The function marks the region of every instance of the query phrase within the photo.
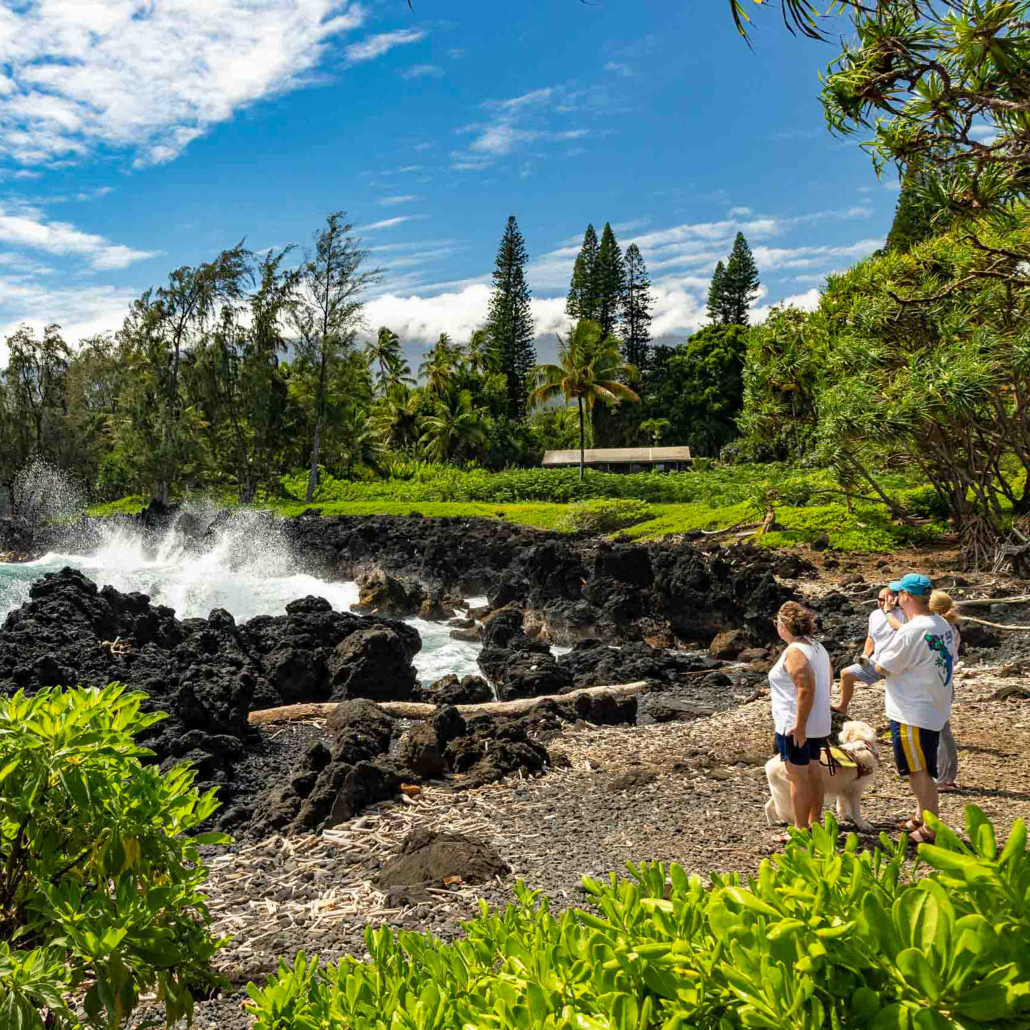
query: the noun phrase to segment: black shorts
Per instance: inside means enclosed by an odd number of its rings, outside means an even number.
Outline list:
[[[937,755],[940,732],[905,724],[890,720],[890,726],[894,756],[899,775],[906,776],[926,770],[935,780],[938,774]]]
[[[826,743],[826,738],[807,738],[805,745],[797,747],[792,736],[776,733],[776,744],[781,760],[786,763],[799,766],[808,766],[810,762],[819,760],[820,752]]]

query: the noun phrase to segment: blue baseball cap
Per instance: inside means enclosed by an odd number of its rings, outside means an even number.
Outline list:
[[[903,591],[915,596],[924,596],[930,593],[933,588],[932,580],[923,574],[905,574],[900,580],[889,583],[889,588],[894,594]]]

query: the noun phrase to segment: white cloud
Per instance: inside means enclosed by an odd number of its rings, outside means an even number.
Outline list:
[[[486,101],[480,105],[490,115],[488,120],[459,126],[454,131],[458,134],[471,134],[473,138],[466,151],[453,151],[451,169],[461,171],[483,171],[493,166],[498,159],[511,154],[527,144],[543,141],[560,142],[581,139],[589,134],[586,128],[558,128],[549,124],[556,116],[579,110],[580,106],[575,100],[582,91],[572,92],[561,86],[540,88],[512,98]]]
[[[405,195],[396,195],[377,198],[376,203],[383,206],[392,206],[412,202],[421,199],[416,195],[407,194]]]
[[[513,111],[546,103],[555,93],[555,87],[546,87],[513,98],[502,100],[491,100],[483,103],[482,107],[508,111]]]
[[[3,302],[0,312],[0,367],[6,366],[8,353],[5,341],[21,324],[29,325],[40,336],[45,325],[55,322],[61,326],[62,336],[74,345],[84,338],[120,327],[135,296],[131,292],[110,286],[91,286],[83,288],[54,288],[50,285],[22,281],[16,278],[6,278],[0,273],[0,296]]]
[[[102,236],[81,231],[69,223],[45,221],[42,212],[32,207],[5,208],[0,204],[0,242],[41,251],[56,255],[74,255],[86,258],[93,269],[102,270],[122,269],[136,261],[155,256],[157,252],[147,252],[112,243]]]
[[[424,30],[416,29],[404,29],[374,35],[347,47],[345,53],[347,62],[351,64],[364,62],[378,58],[397,46],[418,42],[425,38],[427,34]]]
[[[0,50],[10,82],[0,93],[0,151],[22,165],[33,166],[80,158],[101,146],[131,152],[139,166],[173,160],[190,142],[250,103],[307,84],[335,38],[360,26],[367,16],[362,5],[334,0],[102,0],[25,0],[14,5],[0,3]]]
[[[638,73],[629,65],[622,62],[609,61],[605,65],[605,70],[622,77],[635,77]]]
[[[365,323],[370,326],[388,325],[406,342],[428,345],[436,341],[443,331],[455,339],[465,340],[486,321],[491,289],[487,283],[472,283],[455,291],[442,293],[434,297],[404,296],[393,293],[383,294],[365,306]],[[564,311],[566,301],[562,298],[532,298],[531,307],[537,335],[566,331],[570,322]]]
[[[384,229],[391,228],[409,221],[426,217],[423,215],[409,215],[405,216],[400,216],[382,220],[362,226],[357,227],[357,232],[365,232]]]
[[[804,293],[788,296],[778,301],[773,305],[765,305],[752,307],[751,312],[752,323],[758,323],[763,321],[767,318],[773,307],[785,308],[792,307],[805,311],[814,311],[818,306],[821,295],[819,288],[813,287]]]
[[[748,207],[732,207],[729,211],[730,218],[739,217],[749,217],[752,213],[752,209]]]
[[[431,64],[416,64],[399,72],[402,78],[410,80],[425,77],[442,77],[445,73],[441,67]]]

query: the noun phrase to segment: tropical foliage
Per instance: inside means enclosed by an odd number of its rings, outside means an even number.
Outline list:
[[[1017,1029],[1030,1021],[1030,870],[1025,823],[1017,819],[1003,848],[996,843],[995,830],[980,810],[970,805],[966,817],[969,845],[934,819],[938,843],[918,848],[929,874],[913,880],[904,875],[906,845],[881,836],[884,850],[860,851],[854,833],[843,840],[832,817],[805,835],[795,832],[783,855],[762,861],[756,877],[712,873],[709,884],[675,864],[628,865],[631,879],[583,880],[594,911],[571,911],[557,918],[539,893],[518,888],[516,904],[494,913],[482,902],[480,916],[465,925],[466,938],[448,945],[427,934],[366,930],[367,963],[349,957],[324,968],[300,954],[264,987],[249,986],[256,1030],[327,1030],[331,1027],[496,1028],[539,1026],[565,1030],[650,1030],[654,1028],[822,1030],[827,1027],[920,1030]]]
[[[536,386],[530,396],[531,404],[544,404],[560,397],[567,403],[576,400],[580,430],[580,479],[584,473],[585,417],[591,413],[599,401],[605,405],[615,405],[624,400],[639,401],[639,397],[625,382],[637,377],[637,370],[623,361],[617,340],[605,333],[599,323],[584,319],[580,321],[566,340],[560,340],[559,360],[557,364],[540,364],[534,371]]]
[[[100,690],[50,688],[28,697],[22,692],[0,699],[0,1026],[37,1030],[78,1030],[81,1018],[69,1007],[73,994],[80,991],[87,1024],[112,1030],[126,1025],[143,992],[157,991],[171,1022],[192,1014],[194,992],[212,989],[218,982],[208,965],[219,944],[208,932],[210,920],[200,888],[206,876],[197,846],[229,840],[221,834],[193,835],[218,807],[213,791],[201,796],[193,787],[194,773],[182,765],[164,772],[140,762],[152,754],[133,739],[165,716],[141,712],[143,696],[113,685]]]
[[[1030,491],[1025,484],[1030,458],[1027,443],[1030,339],[1026,330],[1030,292],[1013,289],[1012,281],[1030,248],[1030,210],[1021,204],[1013,209],[1014,227],[982,231],[976,239],[957,227],[908,250],[867,260],[848,273],[831,277],[818,310],[810,316],[794,311],[777,312],[749,338],[744,410],[740,422],[756,449],[772,447],[777,456],[817,457],[837,469],[843,480],[890,501],[878,475],[886,463],[909,463],[930,483],[974,550],[1030,511]]]

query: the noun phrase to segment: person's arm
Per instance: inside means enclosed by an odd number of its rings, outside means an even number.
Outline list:
[[[909,635],[902,632],[896,632],[894,636],[878,655],[877,660],[873,666],[876,674],[883,678],[903,671],[907,664],[905,652],[909,641]]]
[[[888,623],[895,631],[899,630],[904,623],[898,619],[894,612],[895,611],[884,612]]]
[[[871,635],[866,637],[863,653],[866,657],[871,657],[875,647],[875,643],[873,638]]]
[[[803,747],[807,740],[807,722],[814,702],[815,684],[814,675],[810,665],[803,652],[796,648],[787,650],[785,667],[797,689],[795,726],[788,731],[788,736],[793,737],[795,747]]]

